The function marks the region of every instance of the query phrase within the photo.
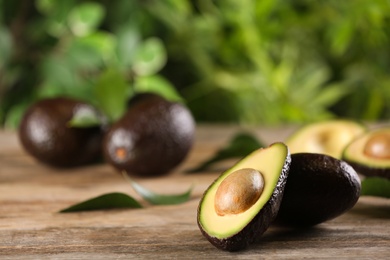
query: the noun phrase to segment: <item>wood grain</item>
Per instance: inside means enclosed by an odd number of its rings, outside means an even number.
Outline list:
[[[232,160],[219,165],[213,171],[196,174],[185,174],[184,171],[210,156],[241,128],[236,126],[198,126],[197,141],[187,160],[169,176],[150,179],[137,179],[142,185],[161,193],[184,192],[190,185],[196,184],[190,202],[174,206],[151,206],[144,202],[145,208],[131,210],[127,209],[58,214],[59,210],[79,201],[108,192],[124,192],[140,199],[127,182],[109,166],[104,164],[69,170],[58,171],[44,166],[38,163],[20,148],[15,133],[0,131],[0,259],[183,259],[280,259],[325,258],[346,259],[390,259],[390,200],[363,196],[352,210],[340,217],[310,229],[302,230],[289,229],[273,226],[265,233],[261,241],[242,252],[230,253],[215,249],[201,234],[196,223],[196,211],[199,200],[203,192],[218,175],[221,170],[231,165]],[[293,129],[289,128],[262,128],[250,130],[268,143],[284,139]]]

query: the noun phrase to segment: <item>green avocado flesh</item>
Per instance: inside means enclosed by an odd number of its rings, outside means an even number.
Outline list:
[[[299,129],[286,140],[286,143],[289,148],[291,153],[301,153],[305,152],[326,154],[339,159],[341,158],[343,150],[348,143],[359,135],[365,132],[367,130],[363,125],[353,121],[343,120],[332,120],[330,121],[326,121],[309,124]]]
[[[352,141],[345,149],[343,153],[343,160],[347,162],[359,173],[366,176],[376,176],[388,178],[390,179],[390,127],[375,129],[361,135]]]
[[[231,168],[221,174],[211,185],[205,192],[200,202],[198,209],[198,225],[203,234],[212,244],[218,248],[231,251],[241,249],[252,243],[265,231],[276,216],[281,201],[290,163],[290,156],[289,151],[286,145],[282,143],[274,143],[268,147],[259,149],[251,153],[236,164]],[[229,175],[243,168],[249,168],[257,170],[262,174],[264,181],[264,188],[259,198],[255,201],[253,205],[243,212],[236,214],[229,214],[221,216],[216,213],[215,206],[215,196],[220,185]]]

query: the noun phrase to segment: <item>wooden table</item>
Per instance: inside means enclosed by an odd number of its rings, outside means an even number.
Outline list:
[[[226,258],[243,259],[308,258],[390,259],[390,200],[377,198],[362,197],[353,209],[339,218],[306,230],[284,229],[274,226],[268,229],[260,242],[241,252],[231,253],[215,249],[201,234],[196,223],[196,211],[201,194],[217,176],[220,170],[231,165],[232,160],[217,166],[215,170],[198,174],[185,174],[185,169],[194,166],[210,156],[233,135],[242,129],[236,126],[198,126],[196,143],[187,160],[169,176],[151,179],[137,179],[139,183],[156,192],[163,193],[183,192],[193,184],[195,185],[191,200],[181,205],[169,206],[151,206],[146,204],[144,209],[125,209],[59,214],[59,210],[77,202],[108,192],[123,192],[140,199],[127,182],[108,165],[98,165],[64,171],[53,170],[38,163],[20,148],[16,135],[11,132],[0,131],[0,259],[140,259],[209,259]],[[284,139],[293,129],[256,128],[249,130],[268,143]]]

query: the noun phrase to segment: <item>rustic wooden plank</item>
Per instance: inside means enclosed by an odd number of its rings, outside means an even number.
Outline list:
[[[167,177],[137,180],[143,185],[157,192],[166,193],[185,191],[190,185],[195,184],[195,188],[190,201],[181,205],[171,206],[152,206],[145,204],[145,209],[129,209],[58,214],[58,210],[82,200],[108,192],[118,191],[127,193],[139,199],[127,182],[108,165],[98,165],[70,170],[59,171],[51,169],[37,163],[20,148],[15,134],[11,132],[0,132],[0,259],[40,259],[44,258],[67,259],[111,259],[115,258],[202,259],[221,258],[244,259],[253,258],[257,259],[286,258],[292,259],[307,258],[328,258],[387,259],[390,255],[390,200],[366,197],[362,197],[353,209],[339,218],[306,230],[289,229],[273,226],[265,233],[261,241],[242,252],[230,253],[217,250],[203,238],[196,225],[196,211],[199,200],[203,192],[216,177],[219,172],[208,172],[190,175],[184,174],[184,170],[195,165],[212,154],[241,128],[235,127],[202,126],[198,128],[196,144],[187,161]],[[252,131],[268,143],[281,140],[290,133],[292,129],[270,129],[260,128]],[[219,169],[228,167],[232,162],[219,165]]]

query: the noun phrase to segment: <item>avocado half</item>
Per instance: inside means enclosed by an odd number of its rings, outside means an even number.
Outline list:
[[[359,199],[361,188],[361,183],[359,177],[356,172],[350,165],[345,162],[324,154],[304,153],[291,154],[291,164],[283,199],[279,211],[277,218],[276,223],[286,226],[306,227],[316,225],[339,216],[353,207]]]
[[[221,174],[209,187],[205,192],[198,206],[197,221],[199,227],[203,235],[216,247],[223,250],[232,251],[236,251],[244,248],[258,239],[264,233],[276,216],[282,199],[291,161],[291,159],[288,147],[282,143],[275,143],[267,147],[256,150],[241,160],[231,168]],[[216,195],[221,185],[231,175],[242,169],[253,169],[261,173],[264,180],[264,185],[263,190],[259,198],[247,209],[243,212],[235,214],[227,214],[222,216],[217,213],[215,205]]]
[[[367,130],[364,125],[354,121],[346,120],[331,120],[329,121],[322,121],[306,125],[300,128],[289,137],[287,138],[286,143],[289,148],[291,153],[317,153],[326,154],[339,159],[342,157],[342,153],[346,145],[352,140],[363,133]]]
[[[342,156],[343,160],[347,162],[359,173],[368,177],[378,176],[390,179],[390,127],[374,129],[363,134],[352,141],[345,149]]]

